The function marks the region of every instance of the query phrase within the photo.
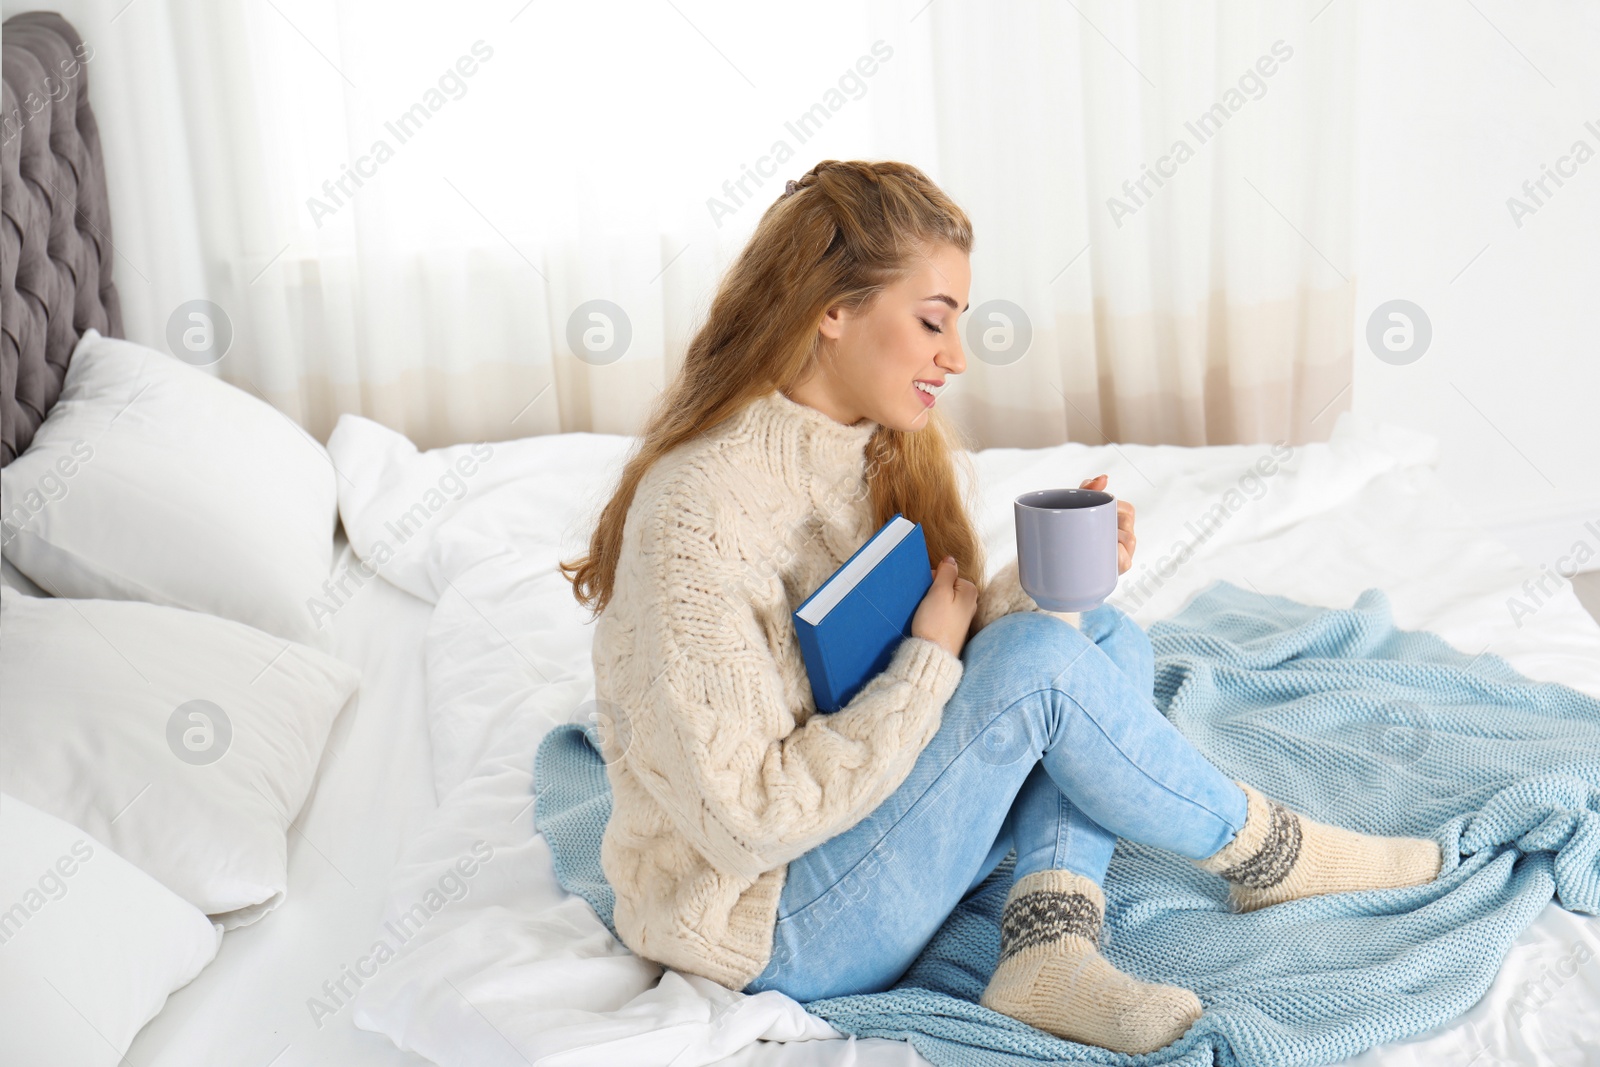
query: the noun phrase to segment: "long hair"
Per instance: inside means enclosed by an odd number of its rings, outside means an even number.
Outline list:
[[[864,311],[885,286],[908,274],[922,248],[946,243],[970,254],[973,230],[966,214],[917,168],[901,162],[819,162],[766,210],[748,244],[722,280],[707,319],[690,344],[679,374],[659,397],[615,491],[598,518],[586,557],[561,565],[579,601],[599,615],[611,599],[627,513],[645,472],[668,451],[727,420],[757,398],[798,385],[812,368],[820,349],[818,326],[827,309],[837,306]],[[954,463],[954,433],[935,410],[922,429],[910,433],[878,427],[868,444],[868,489],[878,525],[899,512],[923,526],[931,561],[953,555],[963,576],[979,582],[983,576],[982,549],[963,502]]]

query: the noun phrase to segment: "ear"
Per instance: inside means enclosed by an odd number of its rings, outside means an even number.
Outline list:
[[[825,312],[818,326],[820,334],[825,338],[831,341],[838,341],[842,335],[850,311],[841,305],[836,305]]]

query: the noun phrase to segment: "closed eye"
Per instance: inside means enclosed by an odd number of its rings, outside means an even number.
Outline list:
[[[942,334],[943,331],[941,327],[924,319],[919,319],[924,327],[931,332],[938,334]]]

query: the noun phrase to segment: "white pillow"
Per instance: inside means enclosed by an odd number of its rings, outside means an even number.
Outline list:
[[[44,590],[21,573],[8,559],[0,556],[0,586],[8,587],[30,596],[47,596]]]
[[[254,921],[281,902],[286,888],[286,830],[305,802],[333,720],[358,686],[359,672],[323,653],[214,616],[135,602],[31,598],[0,588],[0,679],[4,679],[4,714],[0,716],[0,778],[8,792],[88,832],[228,928]]]
[[[229,617],[292,640],[325,645],[308,605],[330,576],[337,505],[336,476],[326,450],[284,415],[253,396],[171,356],[89,330],[79,342],[69,365],[62,394],[28,448],[0,473],[0,509],[5,557],[53,596],[142,600]]]
[[[473,493],[499,487],[503,479],[495,476],[514,473],[494,461],[497,445],[488,443],[460,444],[421,453],[405,435],[360,416],[342,414],[328,440],[328,449],[348,478],[338,484],[338,505],[347,538],[356,555],[390,582],[427,601],[435,602],[439,593],[427,576],[426,555],[434,534]]]
[[[0,795],[0,1004],[0,1062],[8,1064],[69,1064],[79,1067],[116,1066],[139,1030],[161,1010],[169,993],[190,981],[216,955],[222,932],[199,911],[89,835],[9,795]]]
[[[460,541],[492,541],[515,546],[524,556],[562,558],[586,548],[593,519],[613,491],[626,452],[634,445],[634,438],[586,433],[554,434],[516,440],[458,445],[420,452],[407,437],[370,420],[345,414],[328,439],[328,450],[344,476],[338,481],[339,511],[350,545],[365,566],[347,576],[347,588],[371,577],[373,573],[426,601],[437,602],[448,586],[445,575],[453,569],[448,557]]]

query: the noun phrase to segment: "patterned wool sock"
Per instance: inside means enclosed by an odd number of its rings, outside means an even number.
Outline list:
[[[1087,878],[1067,870],[1043,870],[1025,876],[1014,884],[1003,908],[1000,962],[980,1000],[980,1004],[1063,1038],[1128,1054],[1152,1052],[1179,1038],[1202,1013],[1202,1005],[1194,993],[1178,987],[1140,982],[1121,972],[1102,957],[1096,947],[1105,909],[1102,890]]]
[[[1293,812],[1243,782],[1235,782],[1248,794],[1247,822],[1230,843],[1211,856],[1192,862],[1228,880],[1230,899],[1235,910],[1243,912],[1307,896],[1365,889],[1394,888],[1424,884],[1436,877],[1443,863],[1439,845],[1428,839],[1374,836],[1316,822]]]

